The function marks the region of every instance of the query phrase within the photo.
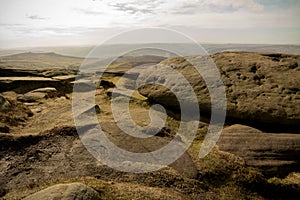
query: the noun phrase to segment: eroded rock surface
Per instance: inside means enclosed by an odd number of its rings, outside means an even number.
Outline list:
[[[39,88],[32,91],[26,93],[18,98],[19,101],[28,102],[35,102],[46,97],[47,93],[49,95],[56,93],[58,91],[54,88],[50,87],[45,87],[47,88]]]
[[[239,52],[225,52],[212,55],[211,57],[221,73],[221,78],[224,83],[227,97],[227,117],[230,118],[251,122],[292,125],[299,125],[300,123],[300,61],[300,56],[290,55]],[[161,64],[169,66],[179,71],[191,84],[197,96],[200,108],[203,113],[210,112],[211,103],[209,93],[206,84],[198,73],[185,58],[177,57],[162,61]],[[174,109],[178,109],[178,102],[170,90],[159,85],[145,85],[139,89],[140,93],[146,96],[151,100]],[[142,77],[151,80],[157,80],[161,78],[162,73],[158,71],[154,72],[145,70]],[[166,83],[173,80],[167,80],[175,78],[167,75],[162,79],[162,83]],[[188,59],[197,60],[196,56]],[[185,92],[184,88],[176,88]],[[220,87],[217,83],[214,87]],[[178,85],[174,84],[174,89]],[[200,61],[200,67],[202,58]]]
[[[286,175],[292,171],[296,171],[300,169],[300,134],[293,134],[265,133],[257,129],[242,125],[236,124],[223,129],[221,136],[218,142],[219,150],[226,151],[232,153],[245,159],[247,165],[257,167],[263,169],[265,174],[270,175]]]
[[[158,171],[137,174],[117,171],[103,164],[92,156],[83,145],[74,126],[73,115],[83,115],[81,128],[89,131],[99,122],[108,139],[120,148],[132,152],[140,153],[153,152],[170,143],[172,139],[180,145],[184,144],[186,138],[176,136],[178,120],[169,116],[168,121],[163,127],[155,126],[145,127],[149,125],[148,100],[137,93],[131,97],[130,114],[137,125],[145,126],[142,133],[156,136],[145,139],[137,138],[126,134],[116,126],[116,120],[112,118],[110,100],[116,98],[121,99],[128,96],[128,91],[122,90],[115,96],[108,98],[120,77],[130,66],[112,68],[106,73],[95,94],[96,104],[85,108],[84,104],[79,104],[79,109],[72,113],[71,93],[76,71],[54,63],[51,67],[36,65],[40,70],[22,61],[14,63],[14,69],[10,69],[5,61],[0,67],[5,73],[0,75],[0,90],[6,90],[3,94],[10,102],[9,111],[0,112],[0,132],[11,132],[0,134],[0,196],[9,199],[20,199],[44,188],[43,184],[53,181],[61,183],[65,180],[72,181],[78,177],[82,183],[88,177],[106,182],[110,187],[97,188],[98,184],[90,183],[98,191],[113,192],[112,187],[122,194],[128,188],[128,198],[161,199],[166,196],[165,191],[172,195],[165,199],[215,199],[221,197],[232,199],[248,199],[258,195],[252,187],[271,186],[258,170],[262,169],[265,174],[285,175],[293,171],[299,171],[299,137],[295,134],[268,134],[253,128],[240,125],[225,128],[219,142],[220,151],[216,148],[206,158],[199,160],[198,153],[207,124],[202,122],[202,127],[198,130],[201,137],[197,137],[194,145],[175,162]],[[294,131],[298,118],[298,89],[288,89],[289,87],[297,88],[298,81],[296,78],[282,79],[282,76],[290,77],[299,77],[298,56],[290,56],[278,54],[242,53],[227,53],[214,54],[212,57],[221,70],[228,97],[228,112],[230,117],[247,121],[255,120],[263,124],[267,123],[291,126]],[[161,62],[176,69],[189,79],[196,92],[202,114],[211,110],[208,92],[202,79],[183,58],[174,58]],[[170,91],[164,88],[151,85],[141,88],[141,92],[148,96],[150,100],[160,103],[174,110],[178,110],[178,103]],[[293,195],[300,190],[293,184],[290,189],[275,187],[270,189],[271,197]],[[122,83],[127,90],[132,88],[131,82],[137,78],[139,72],[135,71],[127,76],[127,80]],[[39,95],[35,102],[16,102],[17,97],[29,95]],[[82,79],[82,91],[78,91],[81,96],[94,87],[90,87],[88,80]],[[95,125],[85,116],[92,116],[95,110],[98,120]],[[148,160],[138,163],[142,167],[152,167]],[[158,76],[159,70],[150,73],[154,81]],[[39,190],[28,192],[35,185],[39,185]],[[159,78],[159,82],[169,81],[174,78],[164,79]],[[277,84],[282,90],[277,89],[269,84]],[[149,67],[144,65],[141,70],[146,72]],[[118,199],[117,196],[110,195],[108,199]],[[141,191],[147,192],[148,196],[141,195]],[[164,192],[154,198],[158,191]],[[167,155],[174,156],[174,150]],[[177,78],[173,82],[181,84]],[[186,87],[181,87],[181,91],[186,91]],[[91,136],[91,141],[99,138]],[[134,162],[124,162],[130,166]],[[123,121],[122,116],[118,121]],[[23,189],[28,191],[23,194]],[[207,187],[206,182],[211,184]]]
[[[76,72],[77,74],[78,67],[82,61],[82,58],[77,58],[73,57],[63,56],[53,53],[23,53],[15,55],[1,57],[0,70],[1,68],[0,81],[0,92],[14,91],[20,94],[24,94],[30,91],[40,88],[53,87],[60,91],[68,92],[72,92],[72,84],[69,83],[75,80]]]

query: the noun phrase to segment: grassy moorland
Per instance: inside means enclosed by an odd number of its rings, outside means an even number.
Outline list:
[[[24,53],[0,57],[0,83],[1,87],[0,136],[0,199],[20,199],[50,186],[62,183],[81,182],[95,189],[102,199],[291,199],[300,194],[299,153],[299,136],[296,130],[276,133],[268,132],[260,125],[247,123],[246,117],[259,117],[260,122],[270,118],[278,120],[269,126],[277,126],[282,122],[289,122],[289,127],[294,127],[294,120],[298,121],[297,108],[300,94],[298,90],[291,90],[298,81],[297,76],[299,72],[299,56],[280,54],[226,52],[211,55],[219,67],[228,92],[229,109],[232,119],[225,125],[220,142],[205,158],[199,158],[198,154],[204,140],[209,124],[204,120],[200,122],[195,139],[186,153],[172,164],[157,171],[139,174],[122,172],[112,169],[98,161],[87,151],[78,136],[73,117],[72,104],[72,89],[77,71],[84,58],[59,55],[55,53]],[[147,133],[157,130],[157,134],[153,137],[142,140],[127,135],[118,127],[112,113],[111,106],[112,98],[116,98],[121,103],[126,96],[124,92],[112,97],[113,88],[120,80],[120,85],[126,89],[133,82],[130,77],[121,77],[127,69],[142,65],[145,71],[148,65],[154,65],[158,63],[166,63],[181,72],[187,77],[194,78],[184,58],[174,58],[168,59],[155,55],[125,56],[113,61],[99,81],[95,95],[95,110],[98,121],[109,139],[120,147],[133,152],[149,152],[164,146],[175,138],[184,144],[186,138],[176,136],[180,121],[180,114],[177,110],[166,106],[168,115],[164,127],[158,130],[154,127],[143,130]],[[164,105],[170,104],[171,96],[167,90],[147,87],[134,93],[130,100],[130,114],[134,122],[142,127],[150,124],[149,109],[155,102]],[[195,86],[199,99],[205,101],[205,88],[199,87],[199,82],[193,83],[191,78],[191,83]],[[270,73],[270,67],[283,69],[279,72],[287,77],[284,81],[277,73]],[[89,61],[99,68],[105,67],[93,59]],[[89,116],[91,107],[81,113],[75,113]],[[249,93],[259,94],[254,100]],[[85,95],[85,91],[79,91],[80,95]],[[142,163],[146,168],[150,163]],[[256,108],[249,103],[255,102]],[[200,106],[207,106],[199,101]],[[152,73],[153,77],[160,75]]]

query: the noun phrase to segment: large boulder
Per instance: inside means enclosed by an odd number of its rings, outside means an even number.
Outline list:
[[[227,98],[227,117],[233,119],[237,119],[255,123],[267,123],[291,125],[295,125],[300,124],[300,62],[300,56],[292,55],[240,52],[225,52],[212,55],[211,57],[221,73],[221,78],[225,86]],[[209,114],[211,107],[210,96],[205,82],[199,74],[184,57],[176,57],[161,62],[160,64],[167,65],[181,73],[191,84],[197,96],[201,112]],[[153,101],[161,104],[175,110],[179,110],[178,102],[170,90],[162,86],[154,84],[139,87],[139,92]],[[174,77],[168,75],[162,79],[160,71],[149,70],[145,69],[140,76],[140,78],[150,80],[160,80],[164,83],[174,81]],[[180,88],[175,80],[174,88],[175,87],[183,92],[185,87]],[[197,57],[190,57],[189,59],[194,59]],[[216,84],[214,87],[221,86]]]
[[[280,176],[287,175],[289,172],[298,171],[300,167],[300,134],[266,133],[254,128],[247,126],[236,124],[225,128],[224,128],[217,144],[220,150],[232,153],[245,159],[247,165],[260,168],[264,170],[265,174],[273,176],[273,175]]]
[[[83,200],[81,199],[88,200],[99,200],[100,198],[97,192],[93,189],[81,183],[71,183],[69,184],[58,184],[33,194],[25,198],[24,200],[42,200],[40,199],[47,200],[55,200],[59,199],[68,200]]]

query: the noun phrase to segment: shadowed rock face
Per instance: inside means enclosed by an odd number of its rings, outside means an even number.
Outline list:
[[[265,174],[271,176],[277,175],[282,176],[286,175],[290,172],[299,170],[300,166],[300,134],[279,134],[265,133],[261,131],[251,127],[236,124],[231,126],[224,129],[218,142],[218,145],[220,150],[229,152],[239,156],[245,159],[247,165],[257,167],[263,169]]]
[[[23,94],[36,89],[40,88],[53,87],[60,91],[68,92],[68,93],[72,91],[74,85],[70,83],[69,79],[65,80],[61,80],[52,78],[40,77],[0,77],[0,92],[13,91],[17,92],[15,93]]]
[[[220,71],[222,80],[225,86],[227,98],[227,117],[233,119],[257,123],[265,123],[287,125],[296,125],[300,124],[300,69],[299,65],[300,61],[300,56],[277,54],[251,53],[244,52],[225,52],[212,55],[211,57]],[[185,58],[180,58],[176,57],[163,61],[160,63],[170,66],[180,72],[191,84],[196,93],[202,114],[210,112],[210,97],[205,83],[201,77]],[[140,88],[139,92],[153,101],[178,110],[178,103],[175,97],[170,90],[158,85],[147,85]],[[149,72],[151,79],[156,79],[161,75]]]

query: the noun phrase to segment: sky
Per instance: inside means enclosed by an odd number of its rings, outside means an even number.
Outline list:
[[[123,31],[128,31],[140,28],[159,27],[178,31],[201,43],[231,43],[254,44],[300,44],[300,0],[114,0],[0,0],[0,49],[42,46],[64,46],[93,45],[98,44]]]

